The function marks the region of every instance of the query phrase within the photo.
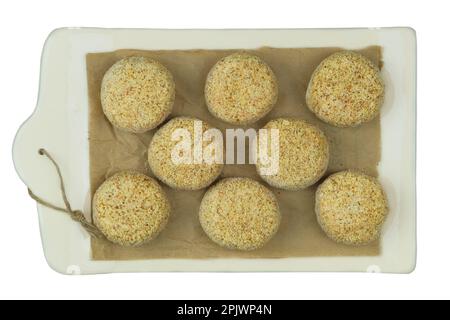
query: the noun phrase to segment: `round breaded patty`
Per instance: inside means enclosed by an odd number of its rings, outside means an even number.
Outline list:
[[[279,118],[269,122],[262,128],[268,130],[267,149],[267,153],[274,161],[277,157],[272,157],[274,148],[272,149],[276,144],[272,131],[278,132],[279,142],[278,147],[279,160],[278,171],[262,173],[263,168],[267,168],[271,166],[259,157],[256,166],[258,172],[265,181],[272,186],[283,189],[292,190],[297,190],[305,188],[314,184],[322,177],[327,168],[329,160],[329,147],[327,139],[324,133],[318,128],[311,124],[299,119],[289,118]],[[260,155],[265,153],[259,148]]]
[[[378,68],[369,59],[362,55],[351,51],[343,51],[334,54],[323,60],[314,72],[309,83],[306,95],[306,103],[309,108],[317,117],[326,122],[335,126],[342,127],[353,127],[369,121],[377,116],[384,99],[384,84]]]
[[[343,171],[332,175],[325,180],[319,187],[316,193],[316,200],[315,209],[318,221],[321,227],[328,237],[339,243],[350,245],[363,245],[374,241],[379,238],[380,232],[388,211],[387,200],[384,192],[379,182],[374,178],[356,171]]]
[[[276,197],[270,190],[258,182],[248,178],[227,178],[220,181],[209,189],[204,196],[200,206],[199,217],[201,225],[203,229],[210,239],[219,245],[230,249],[247,250],[252,250],[263,247],[276,233],[280,225],[281,217]]]
[[[175,97],[175,84],[171,73],[160,63],[152,59],[143,57],[129,57],[116,62],[104,75],[101,87],[101,101],[104,113],[110,122],[116,127],[123,130],[136,133],[144,132],[154,128],[164,121],[171,112]]]
[[[166,225],[170,214],[170,206],[169,201],[165,193],[156,180],[143,174],[132,171],[123,171],[112,176],[102,183],[95,193],[92,205],[94,222],[107,239],[114,243],[124,246],[139,246],[155,238]]]
[[[159,129],[153,137],[148,150],[148,161],[151,169],[155,176],[170,187],[183,190],[198,190],[206,187],[216,180],[221,173],[223,168],[223,161],[219,163],[202,161],[201,163],[195,163],[195,152],[194,145],[195,141],[194,128],[196,122],[201,125],[200,132],[202,134],[206,131],[213,128],[209,124],[198,119],[187,117],[178,117],[171,120]],[[175,136],[180,129],[185,131],[189,134],[190,140],[190,155],[193,162],[187,163],[179,162],[174,159],[173,155],[185,151],[181,150],[177,151],[177,147],[182,140],[182,136]],[[206,148],[211,141],[203,140],[202,147]],[[178,154],[181,159],[183,155]]]
[[[265,116],[273,107],[277,101],[278,93],[278,86],[276,77],[272,70],[262,59],[257,56],[246,53],[235,53],[224,58],[216,63],[207,76],[205,88],[205,97],[207,106],[210,112],[216,117],[228,123],[243,125],[253,123]]]

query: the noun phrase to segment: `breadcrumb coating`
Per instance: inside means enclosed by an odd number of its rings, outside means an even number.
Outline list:
[[[148,159],[149,165],[152,171],[157,178],[172,188],[183,190],[198,190],[206,187],[216,180],[221,173],[223,168],[223,164],[209,164],[205,163],[197,164],[194,163],[190,164],[177,164],[172,161],[172,152],[179,141],[172,141],[172,135],[176,129],[187,129],[191,135],[191,149],[194,149],[194,122],[202,120],[189,117],[178,117],[172,119],[158,130],[153,137],[148,150]],[[204,132],[212,128],[208,123],[202,121],[202,130]],[[209,141],[203,141],[203,147],[206,147]]]
[[[201,225],[203,229],[210,239],[219,245],[230,249],[247,250],[253,250],[263,247],[276,233],[280,225],[281,217],[276,197],[270,190],[258,182],[248,178],[228,178],[220,181],[209,189],[204,196],[200,206],[199,216]]]
[[[166,225],[170,214],[170,203],[165,193],[156,180],[143,174],[132,171],[122,171],[108,178],[97,190],[93,198],[93,215],[95,225],[100,229],[107,239],[114,243],[124,246],[139,246],[155,238]]]
[[[317,117],[326,122],[335,126],[342,127],[353,127],[369,121],[377,116],[384,99],[384,84],[378,68],[367,58],[361,54],[349,51],[343,51],[334,54],[323,60],[312,75],[306,94],[306,103],[309,108]]]
[[[261,169],[264,165],[261,161],[257,160],[256,167],[258,172],[265,181],[272,186],[283,189],[292,190],[299,190],[310,186],[317,182],[323,175],[327,169],[329,160],[329,145],[325,134],[317,127],[302,120],[293,118],[278,118],[267,123],[263,129],[279,129],[279,169],[277,174],[271,175],[261,175]],[[269,146],[273,142],[269,133]],[[269,155],[271,150],[269,147]]]
[[[171,113],[175,97],[175,84],[171,73],[160,63],[154,60],[143,57],[128,57],[117,62],[105,73],[101,87],[101,101],[104,113],[110,122],[116,127],[123,130],[136,133],[144,132],[152,129],[159,125]]]
[[[323,230],[328,237],[339,243],[350,245],[363,245],[371,243],[379,238],[380,232],[387,215],[388,211],[387,199],[380,183],[374,178],[356,171],[343,171],[332,175],[325,180],[319,187],[316,193],[316,200],[315,209],[318,221]]]
[[[274,106],[277,100],[278,94],[278,86],[276,77],[271,68],[262,59],[257,56],[246,53],[240,52],[228,56],[217,62],[208,74],[205,87],[205,95],[206,103],[210,112],[216,117],[228,123],[239,125],[244,125],[253,123],[265,116]]]

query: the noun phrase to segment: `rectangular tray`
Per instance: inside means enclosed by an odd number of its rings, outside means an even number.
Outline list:
[[[357,49],[377,44],[383,48],[383,63],[382,76],[386,84],[385,104],[381,110],[382,155],[378,170],[380,180],[386,191],[390,207],[390,213],[384,228],[381,243],[382,255],[374,257],[311,257],[275,259],[164,259],[129,261],[90,261],[90,239],[83,229],[67,217],[51,209],[38,205],[39,218],[44,252],[48,263],[55,271],[66,274],[86,274],[116,272],[175,271],[345,271],[407,273],[414,270],[416,258],[415,140],[416,114],[416,46],[415,31],[407,28],[357,29],[240,30],[165,30],[68,28],[56,30],[50,34],[43,48],[39,97],[36,110],[18,131],[13,148],[13,157],[17,172],[26,185],[44,200],[63,206],[57,177],[51,164],[38,154],[37,150],[43,147],[49,150],[60,166],[64,176],[69,200],[73,208],[80,208],[86,213],[90,212],[88,129],[88,101],[85,57],[87,53],[111,51],[128,48],[145,50],[258,48],[264,46],[285,48],[294,47],[342,47],[348,49]]]

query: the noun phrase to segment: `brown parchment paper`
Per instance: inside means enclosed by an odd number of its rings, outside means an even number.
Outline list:
[[[351,247],[337,244],[328,239],[317,224],[314,209],[314,194],[317,184],[307,189],[293,192],[273,189],[278,198],[282,215],[282,222],[278,233],[264,248],[249,252],[240,252],[221,248],[208,239],[202,230],[198,218],[199,205],[205,191],[176,191],[164,186],[173,208],[168,225],[157,238],[143,247],[127,248],[118,246],[106,241],[91,239],[92,260],[122,260],[168,258],[273,258],[317,256],[374,256],[380,253],[379,243],[361,247]],[[234,127],[214,118],[207,110],[204,98],[204,84],[208,72],[217,60],[237,50],[144,51],[134,50],[121,50],[115,52],[91,53],[86,56],[89,99],[89,129],[91,190],[92,194],[105,179],[120,170],[133,169],[151,175],[147,162],[147,148],[155,130],[142,134],[132,134],[117,130],[108,122],[102,111],[100,99],[100,89],[102,77],[109,67],[122,58],[135,55],[152,57],[163,63],[173,74],[176,85],[176,98],[173,112],[170,118],[183,115],[195,116],[222,130]],[[279,81],[279,99],[272,112],[252,127],[259,128],[271,119],[286,116],[300,117],[316,125],[324,131],[330,142],[330,162],[327,174],[350,168],[360,169],[369,174],[377,175],[377,167],[380,157],[380,122],[378,118],[357,128],[337,128],[326,124],[315,117],[305,105],[305,93],[311,74],[322,60],[340,49],[336,48],[262,48],[257,50],[249,50],[262,58],[272,67]],[[227,165],[221,177],[244,176],[260,180],[253,165]],[[381,67],[381,47],[369,47],[359,51]]]

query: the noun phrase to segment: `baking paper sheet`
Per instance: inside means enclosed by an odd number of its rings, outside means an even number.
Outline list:
[[[173,208],[168,225],[156,239],[144,246],[136,248],[121,247],[106,241],[91,239],[92,260],[123,260],[169,258],[199,259],[204,258],[270,258],[332,256],[377,256],[381,249],[378,242],[362,247],[354,247],[337,244],[326,237],[317,223],[314,211],[314,195],[317,184],[302,191],[286,191],[272,188],[278,198],[282,215],[282,221],[278,234],[264,247],[255,251],[243,252],[221,248],[208,239],[201,228],[198,218],[199,204],[206,190],[194,191],[176,191],[164,186]],[[235,127],[214,118],[207,110],[203,94],[207,73],[218,60],[236,50],[143,51],[137,50],[121,50],[115,52],[91,53],[86,56],[89,97],[89,131],[91,188],[92,194],[105,179],[118,171],[129,169],[137,170],[152,176],[147,163],[147,148],[155,130],[142,134],[132,134],[117,130],[109,123],[102,111],[100,99],[100,88],[103,75],[116,61],[129,56],[147,56],[158,60],[172,72],[176,85],[176,97],[173,114],[168,119],[178,116],[193,116],[205,121],[222,130]],[[336,128],[321,121],[310,112],[305,103],[305,93],[311,75],[322,59],[341,49],[335,48],[262,48],[255,50],[245,50],[259,56],[271,66],[279,81],[279,99],[273,111],[251,127],[260,128],[271,119],[285,116],[301,118],[320,127],[325,133],[330,143],[330,164],[325,177],[334,172],[351,168],[358,169],[372,175],[377,175],[377,165],[380,159],[380,121],[378,117],[372,121],[357,128]],[[226,165],[221,177],[244,176],[260,180],[253,165]],[[381,67],[381,47],[369,47],[359,51]]]

